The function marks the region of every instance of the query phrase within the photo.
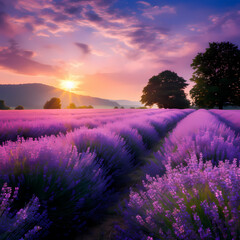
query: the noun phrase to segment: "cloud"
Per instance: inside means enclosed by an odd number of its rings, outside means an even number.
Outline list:
[[[1,35],[9,37],[9,36],[13,36],[14,34],[14,29],[11,23],[10,22],[10,17],[7,13],[5,9],[6,8],[6,4],[2,1],[0,0],[0,33]]]
[[[216,41],[231,41],[236,44],[240,44],[240,34],[239,29],[240,15],[238,10],[234,11],[224,13],[226,14],[217,15],[213,15],[209,16],[208,21],[203,23],[188,26],[189,30],[192,31],[192,35],[187,38],[191,41],[198,41],[199,44]]]
[[[25,10],[25,20],[28,13],[31,19],[34,11],[34,15],[36,18],[42,17],[37,21],[27,21],[32,23],[34,30],[38,36],[48,36],[48,32],[52,34],[60,34],[69,31],[73,31],[86,26],[96,30],[104,36],[108,38],[116,39],[120,42],[122,42],[133,50],[146,51],[155,51],[161,45],[160,34],[167,34],[168,30],[167,28],[159,26],[159,24],[154,23],[151,25],[147,25],[135,16],[134,16],[125,9],[114,8],[113,5],[116,1],[116,0],[67,0],[54,0],[52,1],[46,0],[42,2],[42,6],[38,5],[35,1],[31,0],[23,1],[24,0],[19,0],[21,8]],[[165,6],[159,9],[153,8],[163,13],[166,12],[173,12],[173,9],[167,6]],[[88,53],[88,49],[81,45],[80,47],[84,53]],[[44,23],[41,22],[42,19]]]
[[[147,2],[143,1],[138,1],[137,3],[147,6],[151,6],[151,4]]]
[[[75,44],[81,51],[84,55],[92,54],[91,53],[91,49],[89,45],[82,43],[80,43],[76,42]]]
[[[143,14],[142,15],[153,20],[156,16],[163,14],[175,14],[176,12],[176,11],[175,7],[171,7],[171,6],[166,5],[161,7],[157,6],[151,7],[147,7],[147,8],[143,10]]]
[[[62,73],[61,73],[59,68],[58,67],[45,64],[36,61],[32,59],[35,53],[31,51],[27,50],[20,49],[17,43],[13,40],[10,41],[10,46],[8,47],[2,47],[0,51],[0,66],[1,68],[9,70],[16,73],[27,75],[35,76],[39,75],[52,76],[61,76]]]
[[[210,16],[209,18],[212,24],[210,24],[208,28],[208,32],[211,33],[213,32],[217,34],[215,35],[222,35],[222,37],[226,36],[230,38],[235,37],[237,37],[239,40],[240,34],[239,30],[240,16],[239,11],[234,11],[232,12],[228,12],[222,15],[220,15]]]
[[[96,12],[92,11],[89,11],[85,13],[86,18],[92,22],[101,22],[103,20]]]

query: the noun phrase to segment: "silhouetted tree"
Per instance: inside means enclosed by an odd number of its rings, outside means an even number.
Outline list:
[[[200,107],[206,107],[211,108],[217,105],[221,110],[225,103],[236,105],[240,106],[240,51],[237,46],[231,43],[227,42],[215,43],[217,42],[211,42],[208,47],[204,53],[198,53],[196,57],[193,60],[191,66],[195,71],[191,79],[189,79],[197,84],[191,89],[190,94],[195,104]]]
[[[19,104],[16,108],[15,106],[15,110],[24,110],[24,107],[20,105]]]
[[[87,105],[89,106],[80,106],[77,108],[82,109],[93,109],[93,106],[91,105]]]
[[[77,108],[75,104],[74,103],[70,103],[67,107],[69,109],[76,109]]]
[[[58,98],[54,97],[52,98],[48,101],[45,103],[44,108],[45,109],[61,109],[61,100]]]
[[[0,110],[8,110],[11,108],[7,106],[6,107],[4,100],[0,100]]]
[[[167,108],[185,108],[189,107],[190,102],[186,99],[186,94],[184,93],[184,89],[187,85],[186,80],[181,77],[178,76],[175,72],[169,71],[168,70],[162,72],[156,76],[153,76],[153,77],[149,79],[147,86],[145,86],[143,90],[143,94],[141,97],[141,102],[147,106],[151,106],[155,104],[160,108],[162,107]]]
[[[114,109],[118,109],[117,105],[116,107],[115,105]]]

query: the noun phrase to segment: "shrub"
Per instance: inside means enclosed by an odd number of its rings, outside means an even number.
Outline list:
[[[181,121],[166,140],[162,147],[155,156],[159,162],[167,162],[170,158],[173,167],[182,164],[186,164],[185,159],[189,158],[191,155],[195,155],[199,158],[201,153],[204,160],[211,160],[213,165],[217,165],[219,160],[223,160],[227,159],[231,161],[235,158],[240,159],[240,138],[235,136],[235,132],[221,122],[215,117],[206,111],[200,110],[190,115]]]
[[[204,163],[201,158],[199,162],[195,155],[190,159],[186,160],[189,164],[185,167],[179,167],[173,170],[170,165],[167,165],[167,173],[162,177],[157,176],[153,178],[147,175],[147,181],[143,183],[143,190],[131,191],[129,203],[127,205],[124,214],[126,221],[127,229],[120,229],[117,239],[152,239],[204,239],[208,240],[215,239],[239,239],[240,235],[240,214],[239,210],[240,206],[240,169],[236,166],[236,159],[232,165],[227,160],[224,162],[220,162],[218,167],[212,167],[211,161]]]
[[[95,154],[87,152],[79,154],[74,146],[66,144],[63,138],[50,137],[34,141],[30,139],[25,141],[14,143],[9,142],[4,146],[0,148],[1,163],[0,175],[3,180],[9,183],[10,186],[22,186],[19,192],[17,203],[20,205],[30,200],[33,194],[38,196],[41,208],[47,211],[49,218],[52,223],[49,237],[52,234],[59,239],[66,236],[72,232],[81,231],[85,223],[96,215],[93,214],[105,204],[104,200],[107,195],[107,189],[111,180],[104,172],[97,163]]]
[[[15,110],[24,110],[24,107],[20,105],[19,104],[16,108],[15,106]]]
[[[25,206],[25,207],[19,210],[14,209],[14,201],[17,197],[19,188],[16,186],[14,192],[12,192],[12,188],[7,186],[5,182],[1,190],[0,203],[0,237],[2,240],[9,239],[40,239],[45,236],[50,225],[51,224],[47,217],[46,210],[42,213],[38,212],[40,206],[38,197],[33,196],[29,202]]]

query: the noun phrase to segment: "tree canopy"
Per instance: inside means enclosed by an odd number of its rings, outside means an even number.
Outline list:
[[[24,110],[24,107],[21,105],[19,105],[15,107],[15,110]]]
[[[167,70],[149,79],[147,86],[144,87],[142,96],[141,97],[141,102],[147,106],[151,106],[155,104],[160,108],[184,108],[189,107],[189,102],[186,98],[186,94],[184,92],[184,88],[186,88],[188,84],[187,85],[186,80],[181,77],[180,77],[174,72]]]
[[[219,43],[215,42],[211,42],[208,47],[204,53],[198,53],[196,57],[193,60],[191,66],[195,71],[191,79],[189,79],[197,84],[191,89],[190,94],[195,104],[200,107],[205,107],[212,108],[217,105],[221,110],[224,104],[240,105],[240,51],[237,46],[231,43],[227,42],[223,42]]]
[[[76,109],[77,108],[75,104],[76,103],[70,103],[67,107],[67,109]]]
[[[7,106],[6,107],[4,100],[0,100],[0,110],[8,110],[11,108]]]
[[[54,97],[52,98],[48,101],[45,103],[44,108],[45,109],[61,109],[61,100],[58,98]]]

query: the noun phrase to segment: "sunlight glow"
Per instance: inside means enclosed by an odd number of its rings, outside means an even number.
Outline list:
[[[61,82],[61,84],[62,88],[68,91],[72,91],[73,90],[77,87],[77,83],[73,81],[69,80],[65,80]]]

